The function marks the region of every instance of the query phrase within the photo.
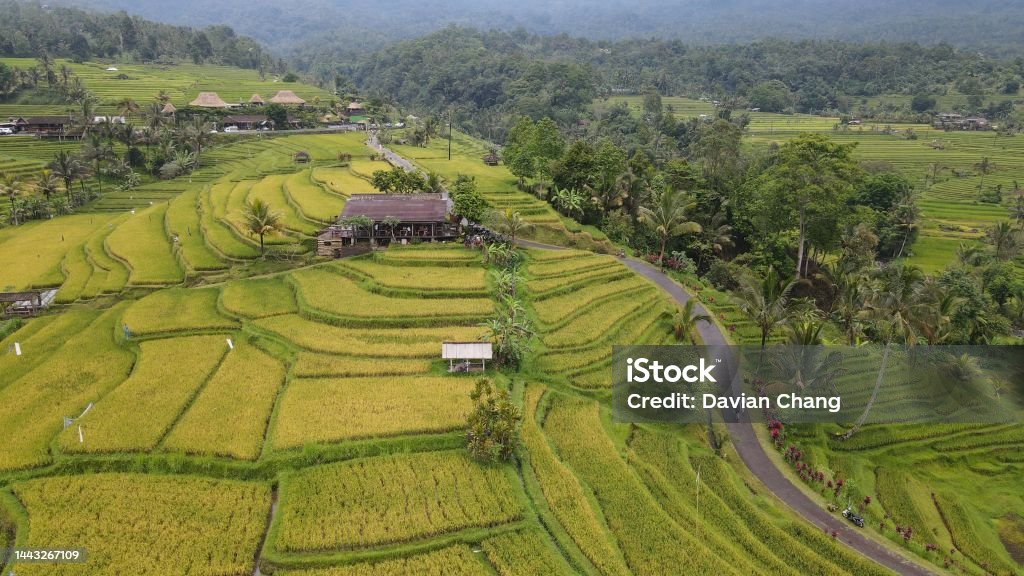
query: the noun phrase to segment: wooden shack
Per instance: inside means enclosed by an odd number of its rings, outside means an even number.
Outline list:
[[[372,244],[385,245],[391,242],[454,240],[460,233],[459,225],[450,221],[448,201],[441,194],[420,193],[416,194],[355,194],[348,199],[338,221],[318,235],[318,255],[330,257],[340,257],[342,247],[365,241]]]

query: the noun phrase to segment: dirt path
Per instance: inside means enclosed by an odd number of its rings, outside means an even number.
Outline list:
[[[890,550],[883,545],[866,537],[849,523],[821,508],[781,473],[766,453],[758,440],[752,422],[726,423],[731,442],[745,465],[773,494],[807,521],[828,532],[837,531],[837,538],[861,554],[900,574],[918,576],[933,574],[925,568]],[[681,305],[691,298],[690,294],[656,268],[644,262],[624,258],[623,263],[637,273],[651,280],[670,295]],[[728,340],[716,324],[703,323],[698,325],[698,331],[705,345],[729,345]],[[711,314],[698,304],[696,312]]]
[[[266,528],[259,548],[257,552],[253,576],[263,576],[260,566],[262,558],[269,536],[270,529],[277,510],[278,502],[278,488],[273,488],[271,495],[271,506],[268,514]]]

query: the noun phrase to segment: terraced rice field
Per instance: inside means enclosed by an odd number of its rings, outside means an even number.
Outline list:
[[[86,62],[79,64],[64,60],[55,60],[54,66],[67,65],[83,84],[100,99],[100,111],[112,111],[115,103],[124,98],[131,98],[140,104],[151,102],[162,89],[170,96],[170,101],[178,108],[184,107],[202,91],[215,91],[228,103],[248,102],[253,93],[259,93],[268,101],[279,89],[292,90],[301,98],[311,101],[315,98],[329,102],[333,97],[330,93],[312,86],[299,83],[281,83],[269,76],[264,80],[259,79],[257,71],[224,66],[184,64],[162,65],[142,65],[115,63],[116,71],[107,71],[110,63]],[[37,65],[37,60],[29,58],[2,58],[4,64],[21,68],[30,68]],[[65,107],[57,106],[48,108],[38,108],[33,112],[19,110],[18,114],[35,113],[61,114]],[[118,75],[126,75],[127,79],[119,79]]]
[[[666,318],[674,308],[661,292],[648,282],[634,275],[613,257],[593,255],[585,252],[566,252],[550,258],[546,253],[533,251],[527,271],[529,275],[527,286],[544,347],[536,357],[536,368],[545,374],[567,379],[569,383],[582,388],[606,388],[610,386],[610,366],[612,346],[616,344],[657,344],[668,342],[669,330]]]

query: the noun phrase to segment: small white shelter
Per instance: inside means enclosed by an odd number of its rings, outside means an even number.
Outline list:
[[[479,364],[478,370],[482,371],[486,369],[486,360],[493,359],[493,351],[491,342],[443,342],[442,347],[442,359],[449,359],[449,372],[469,372],[477,368],[477,361]]]

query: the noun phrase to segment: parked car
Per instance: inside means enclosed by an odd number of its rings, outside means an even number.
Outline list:
[[[14,133],[13,129],[6,127],[0,127],[0,135],[13,135]]]
[[[231,132],[238,132],[239,128],[236,126],[229,126],[224,128],[224,133]]]

